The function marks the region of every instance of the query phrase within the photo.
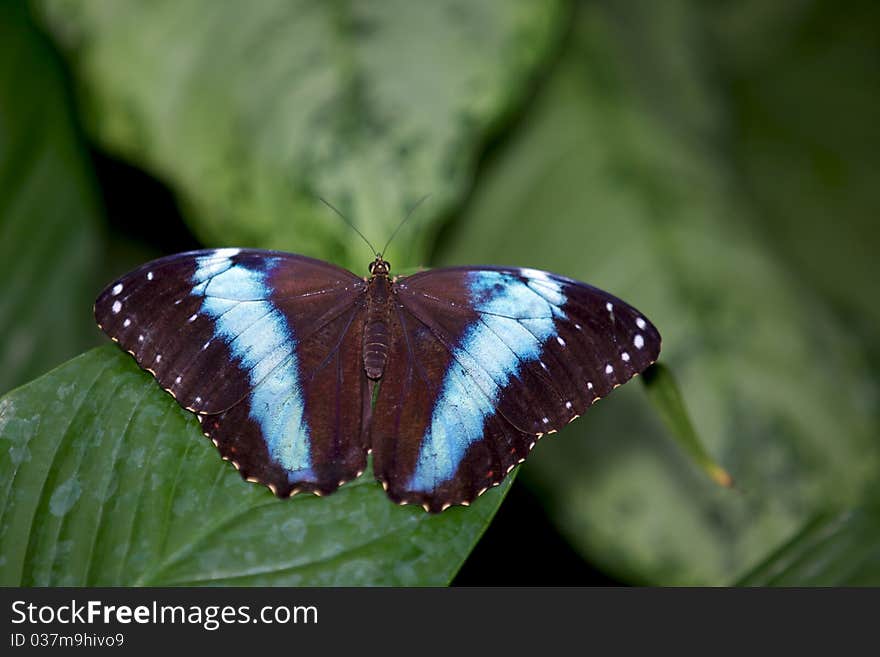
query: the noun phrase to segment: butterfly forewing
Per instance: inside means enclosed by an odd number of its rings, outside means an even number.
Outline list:
[[[363,470],[366,448],[362,422],[363,391],[359,355],[365,282],[345,270],[323,262],[284,253],[253,250],[223,249],[180,254],[149,263],[109,286],[99,297],[94,311],[100,327],[134,356],[182,405],[199,413],[204,432],[214,440],[224,457],[234,462],[245,477],[261,481],[283,496],[298,489],[329,492]]]

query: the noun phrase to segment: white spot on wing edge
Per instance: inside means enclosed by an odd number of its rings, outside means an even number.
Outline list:
[[[611,364],[607,364],[605,369],[605,373],[608,374],[614,373],[613,372],[613,367]]]
[[[126,318],[123,323],[123,326],[126,328],[130,326],[131,322],[132,321],[128,318]]]
[[[592,382],[588,382],[587,385],[588,389],[590,390],[594,389],[592,388],[594,387]]]
[[[570,401],[566,401],[565,406],[567,409],[571,409],[572,407],[572,405]]]
[[[630,357],[628,353],[627,352],[623,352],[621,355],[621,358],[624,362],[628,362],[630,359]]]
[[[644,339],[642,335],[640,334],[636,334],[633,340],[633,342],[634,346],[638,349],[642,349],[644,345]]]
[[[556,339],[559,344],[564,347],[566,344],[565,340],[562,337],[558,336],[557,335]]]
[[[612,313],[613,311],[613,306],[611,302],[607,302],[606,304],[606,308],[609,313]]]
[[[230,258],[235,256],[240,253],[241,249],[237,248],[223,248],[215,250],[212,254],[212,257]]]
[[[121,302],[117,300],[113,302],[112,309],[111,307],[113,313],[116,314],[121,310],[122,306]]]
[[[639,318],[636,318],[636,322],[637,326],[641,329],[645,329],[646,328],[646,324],[645,320],[641,317],[637,317]]]
[[[542,280],[554,282],[547,272],[540,270],[533,269],[529,268],[520,268],[519,270],[520,274],[526,278]]]
[[[114,296],[119,294],[123,289],[123,284],[121,283],[117,283],[112,289],[112,291],[111,291]]]
[[[146,277],[148,281],[152,281],[154,277],[154,275],[152,271],[151,271],[147,273]]]

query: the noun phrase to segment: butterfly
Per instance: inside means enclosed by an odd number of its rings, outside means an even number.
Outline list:
[[[374,474],[392,500],[438,512],[452,505],[467,505],[523,461],[542,435],[554,433],[657,359],[661,335],[638,310],[600,289],[553,273],[514,267],[453,267],[428,270],[404,277],[392,277],[390,263],[377,253],[366,278],[324,261],[279,251],[225,248],[181,253],[149,262],[109,285],[97,298],[94,315],[100,328],[138,361],[183,407],[197,415],[203,431],[247,481],[263,483],[281,498],[305,491],[325,496],[363,473],[371,452]]]

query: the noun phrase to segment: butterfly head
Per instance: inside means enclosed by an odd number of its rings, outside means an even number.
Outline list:
[[[375,259],[369,266],[369,271],[372,276],[388,276],[391,268],[391,263],[383,259],[382,254],[377,254]]]

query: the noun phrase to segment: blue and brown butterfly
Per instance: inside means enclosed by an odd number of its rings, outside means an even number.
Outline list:
[[[653,363],[660,353],[660,333],[639,311],[600,289],[551,273],[526,268],[450,267],[392,279],[388,262],[377,255],[366,279],[323,261],[283,252],[243,249],[216,249],[177,254],[145,264],[107,287],[96,300],[95,315],[100,328],[136,358],[183,407],[197,414],[204,431],[247,480],[263,483],[281,498],[306,490],[323,496],[362,474],[371,451],[375,475],[394,502],[420,504],[433,513],[457,504],[466,505],[522,462],[541,436],[556,431],[583,413],[591,404]]]

